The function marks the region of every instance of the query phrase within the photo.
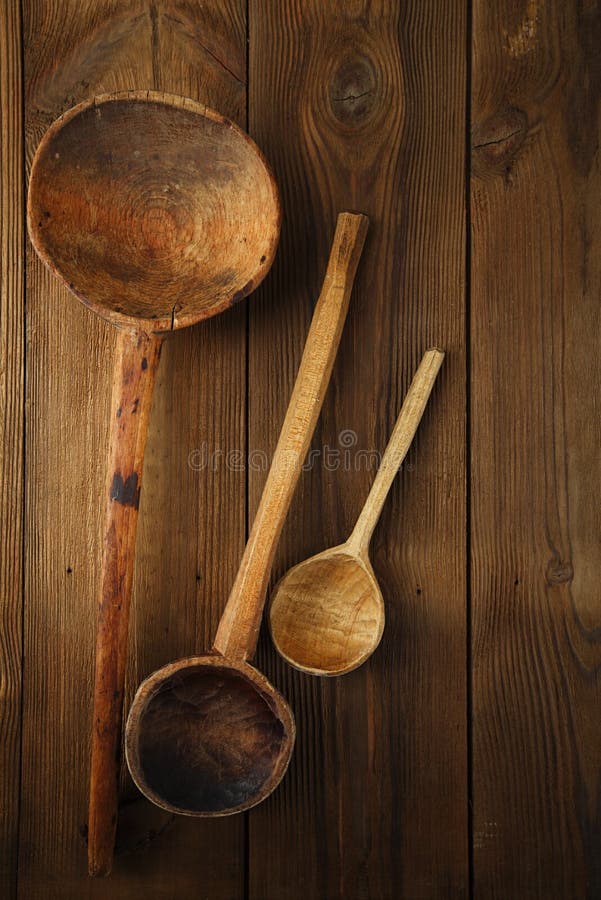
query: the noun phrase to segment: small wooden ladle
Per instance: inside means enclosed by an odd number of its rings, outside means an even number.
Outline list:
[[[333,676],[349,672],[361,665],[375,650],[380,641],[384,626],[384,605],[382,595],[369,559],[369,546],[372,534],[393,481],[415,435],[444,356],[440,350],[432,349],[426,352],[407,394],[369,495],[350,538],[344,543],[313,556],[289,570],[275,587],[268,614],[272,639],[279,653],[295,668],[314,675]]]
[[[143,457],[156,368],[164,334],[219,313],[252,291],[269,271],[279,237],[280,211],[276,184],[264,158],[252,140],[233,123],[199,103],[172,95],[146,91],[102,95],[66,111],[47,131],[35,153],[29,186],[28,222],[31,239],[40,257],[82,302],[119,328],[113,378],[107,497],[96,653],[88,843],[89,874],[106,875],[111,869],[117,812],[120,742],[128,624]]]
[[[173,812],[196,816],[220,816],[236,813],[256,805],[275,789],[287,769],[295,738],[294,718],[287,704],[265,677],[247,662],[254,654],[274,552],[320,410],[346,315],[351,287],[367,228],[367,217],[346,213],[339,216],[324,285],[315,310],[293,393],[247,546],[210,654],[180,660],[155,671],[138,689],[127,722],[125,744],[127,763],[138,788],[154,803]]]

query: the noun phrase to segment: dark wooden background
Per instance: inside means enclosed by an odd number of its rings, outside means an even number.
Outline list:
[[[601,548],[600,174],[601,14],[594,0],[24,0],[1,0],[0,21],[2,499],[0,663],[1,893],[5,898],[205,898],[209,900],[595,900],[601,897]],[[92,655],[100,550],[109,387],[115,332],[68,296],[40,265],[24,234],[23,197],[31,157],[47,125],[65,109],[96,92],[149,87],[199,98],[246,126],[273,164],[283,197],[284,222],[277,262],[258,293],[234,311],[172,338],[165,349],[151,422],[138,546],[128,694],[154,667],[208,646],[233,578],[266,474],[260,467],[190,466],[192,452],[272,451],[291,389],[339,209],[364,210],[372,225],[315,447],[339,448],[340,432],[354,430],[357,450],[383,449],[420,354],[433,343],[448,354],[422,428],[392,493],[371,547],[389,618],[382,645],[367,666],[337,681],[304,677],[282,664],[264,636],[257,659],[295,709],[299,735],[294,761],[280,790],[250,814],[216,821],[173,820],[140,799],[124,775],[119,857],[110,881],[87,881],[85,845]],[[317,465],[303,476],[273,573],[347,536],[373,473]]]

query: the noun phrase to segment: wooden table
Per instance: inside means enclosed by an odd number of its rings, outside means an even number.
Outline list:
[[[6,0],[0,5],[1,193],[2,502],[0,757],[2,898],[207,898],[211,900],[458,900],[592,900],[601,896],[601,764],[600,319],[601,253],[599,126],[601,16],[592,0],[465,0],[331,0]],[[278,659],[264,635],[258,661],[295,709],[299,735],[294,761],[282,787],[254,812],[217,821],[172,820],[140,799],[124,776],[119,858],[110,881],[87,881],[85,845],[91,682],[113,332],[84,309],[43,269],[24,236],[23,188],[34,149],[52,119],[93,93],[129,88],[166,90],[201,99],[246,126],[272,162],[281,190],[285,217],[277,262],[260,292],[228,315],[172,337],[166,348],[151,421],[137,559],[127,696],[147,673],[169,660],[208,647],[238,563],[286,407],[327,256],[337,210],[361,209],[372,223],[345,334],[314,444],[317,460],[304,475],[280,545],[274,574],[346,536],[373,479],[371,452],[383,448],[422,350],[435,343],[448,352],[430,407],[374,537],[372,556],[387,604],[386,636],[369,664],[340,680],[318,680],[295,673]]]

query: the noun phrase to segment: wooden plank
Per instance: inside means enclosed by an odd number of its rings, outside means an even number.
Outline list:
[[[181,818],[175,821],[138,798],[128,779],[124,781],[120,839],[126,847],[143,849],[117,859],[110,881],[87,881],[84,836],[87,808],[95,609],[100,561],[109,390],[115,333],[75,301],[46,273],[30,248],[27,261],[29,357],[27,451],[27,565],[25,637],[25,716],[20,874],[20,895],[24,898],[146,897],[153,898],[210,896],[212,900],[235,900],[244,893],[244,823],[242,819],[207,823]],[[192,452],[238,447],[244,434],[246,313],[243,308],[171,338],[165,345],[150,424],[138,538],[128,677],[130,696],[142,677],[163,663],[208,645],[241,555],[245,532],[245,474],[200,464]],[[98,0],[41,3],[25,0],[27,162],[48,124],[67,107],[91,94],[127,88],[159,88],[198,98],[245,123],[245,6],[243,2],[125,2]]]
[[[0,861],[0,893],[6,898],[14,896],[16,890],[20,768],[22,618],[23,588],[23,516],[24,376],[25,354],[24,334],[23,191],[22,77],[20,10],[18,0],[10,0],[0,6],[0,157],[2,176],[0,182],[0,257],[3,263],[0,278],[0,651]]]
[[[367,666],[341,679],[326,681],[298,674],[278,659],[265,639],[258,662],[294,706],[299,736],[292,766],[279,790],[249,814],[250,898],[438,899],[467,897],[466,657],[464,188],[466,11],[464,2],[306,2],[250,0],[249,119],[251,132],[272,162],[283,194],[284,222],[278,261],[250,312],[249,389],[250,511],[255,510],[265,477],[260,456],[273,452],[325,264],[337,210],[364,210],[371,218],[371,227],[334,376],[315,446],[323,453],[303,479],[280,548],[275,572],[347,537],[374,477],[356,453],[384,449],[403,397],[424,349],[436,343],[449,353],[416,442],[392,492],[372,546],[374,566],[384,592],[388,620],[382,644]]]
[[[582,900],[601,896],[600,811],[601,596],[597,574],[601,564],[601,483],[599,477],[601,366],[599,354],[601,266],[598,249],[600,230],[599,104],[601,83],[601,17],[596,3],[487,1],[474,4],[472,113],[473,125],[472,232],[472,414],[474,897],[508,900]]]

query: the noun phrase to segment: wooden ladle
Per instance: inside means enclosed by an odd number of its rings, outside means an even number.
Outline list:
[[[328,676],[341,675],[358,667],[373,653],[381,638],[384,626],[384,605],[382,595],[369,559],[369,546],[372,534],[393,481],[415,435],[444,356],[440,350],[432,349],[426,352],[409,389],[366,502],[350,538],[344,543],[320,553],[295,566],[286,573],[274,589],[268,614],[272,639],[279,653],[294,667],[310,674]]]
[[[113,378],[107,496],[96,652],[88,842],[89,872],[93,875],[107,874],[111,867],[116,824],[122,711],[128,623],[143,457],[156,368],[164,335],[223,311],[254,289],[271,266],[279,235],[280,211],[276,184],[263,156],[250,138],[233,123],[201,104],[176,96],[147,91],[103,95],[78,105],[59,118],[44,135],[33,161],[28,196],[28,222],[31,239],[40,257],[82,302],[119,328]]]
[[[125,745],[129,770],[141,791],[154,803],[173,812],[196,816],[222,816],[248,809],[261,801],[278,785],[288,765],[295,738],[294,719],[288,705],[266,678],[247,662],[254,654],[274,552],[320,410],[346,315],[351,287],[367,228],[367,217],[346,213],[339,216],[324,285],[315,310],[293,393],[246,549],[210,654],[176,661],[154,672],[138,689],[127,721]]]

